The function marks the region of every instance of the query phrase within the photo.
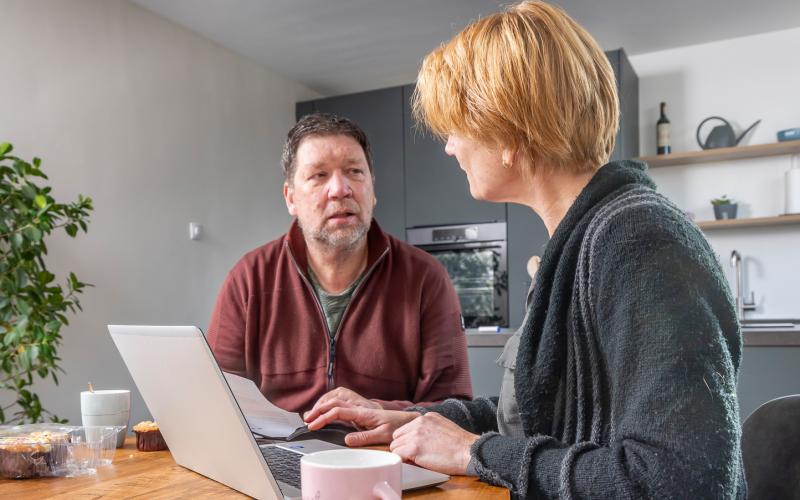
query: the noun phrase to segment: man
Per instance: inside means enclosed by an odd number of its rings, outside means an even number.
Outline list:
[[[208,340],[222,370],[252,379],[270,401],[291,412],[313,409],[311,416],[335,406],[355,406],[390,409],[472,396],[459,302],[445,270],[433,257],[384,233],[371,216],[376,202],[371,154],[366,135],[353,121],[332,115],[314,114],[302,118],[290,131],[283,151],[282,164],[285,177],[283,192],[288,210],[295,219],[287,234],[246,254],[227,275],[212,315]]]

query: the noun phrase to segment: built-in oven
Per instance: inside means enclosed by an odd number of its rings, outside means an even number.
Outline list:
[[[430,253],[442,263],[447,271],[460,301],[465,328],[474,328],[485,326],[509,327],[508,306],[508,289],[506,223],[502,222],[482,223],[417,227],[406,229],[407,242]]]

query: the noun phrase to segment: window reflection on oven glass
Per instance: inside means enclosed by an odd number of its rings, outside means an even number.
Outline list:
[[[497,314],[495,300],[497,288],[505,286],[498,281],[497,270],[499,256],[491,249],[465,249],[463,250],[437,251],[432,253],[445,267],[450,277],[459,298],[466,327],[471,328],[484,325],[496,325],[501,319]]]

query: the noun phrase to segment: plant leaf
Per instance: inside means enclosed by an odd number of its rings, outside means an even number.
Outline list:
[[[32,241],[37,242],[42,239],[42,232],[39,228],[35,227],[28,227],[23,230],[23,235],[28,239]]]
[[[41,400],[32,390],[37,378],[51,378],[58,384],[57,372],[64,373],[58,351],[62,338],[59,332],[63,326],[69,323],[67,315],[76,312],[79,306],[78,297],[88,285],[79,281],[73,273],[69,273],[66,286],[56,283],[57,277],[46,268],[47,247],[45,240],[56,227],[64,227],[67,234],[74,238],[80,230],[86,231],[90,213],[93,209],[91,198],[79,194],[76,202],[60,203],[52,198],[53,187],[36,185],[32,178],[49,179],[41,169],[41,159],[33,158],[30,163],[10,154],[12,145],[0,142],[0,198],[2,205],[0,212],[0,381],[0,392],[16,409],[9,411],[0,411],[0,424],[9,421],[16,423],[38,422],[51,418],[56,421],[62,420],[43,408]]]

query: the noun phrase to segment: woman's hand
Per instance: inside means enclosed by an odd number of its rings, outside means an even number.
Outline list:
[[[382,406],[378,403],[363,397],[354,391],[343,387],[339,387],[330,391],[319,398],[313,407],[303,415],[304,421],[309,422],[314,420],[320,415],[336,407],[360,407],[376,409],[382,409]]]
[[[389,443],[392,439],[393,432],[421,415],[417,412],[412,412],[388,410],[380,410],[355,406],[357,407],[336,407],[327,411],[308,423],[309,430],[318,430],[331,423],[338,421],[344,422],[363,430],[348,434],[345,438],[345,444],[354,447]]]
[[[451,475],[464,475],[471,457],[470,448],[479,436],[466,431],[456,424],[437,413],[428,413],[405,425],[394,432],[390,447],[391,451],[401,456],[404,460],[412,462],[425,468]]]

